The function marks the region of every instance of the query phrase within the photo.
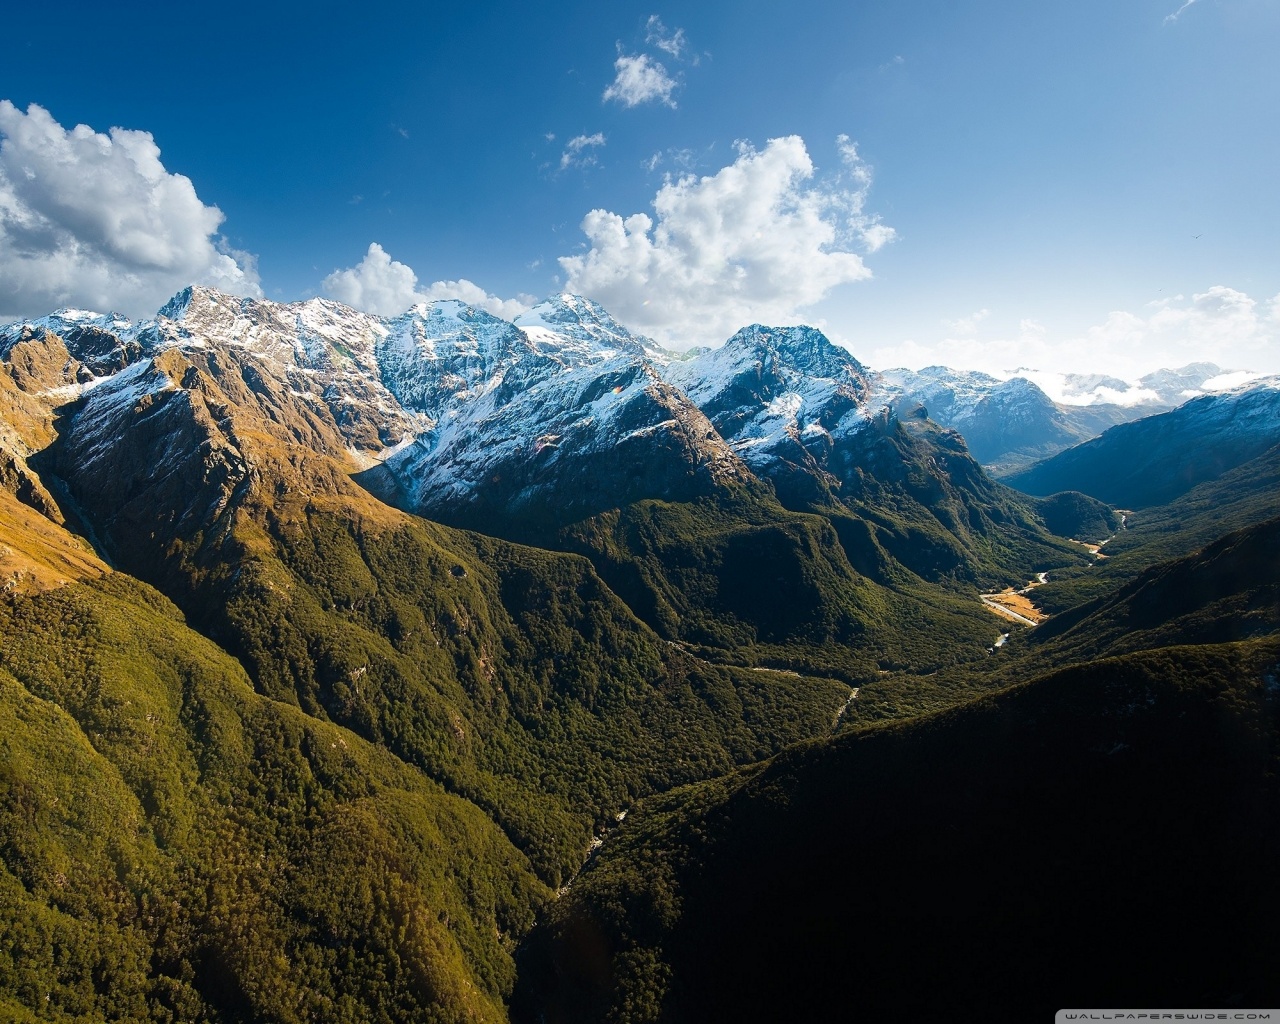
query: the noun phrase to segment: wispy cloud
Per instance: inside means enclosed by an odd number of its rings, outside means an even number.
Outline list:
[[[943,325],[959,335],[970,336],[976,334],[978,325],[990,315],[990,310],[983,308],[967,316],[952,321],[944,320]],[[1029,326],[1035,321],[1024,320],[1022,324]]]
[[[879,216],[866,213],[865,206],[873,180],[872,168],[861,158],[855,142],[842,133],[836,141],[844,168],[830,191],[833,201],[841,208],[844,218],[841,234],[841,241],[855,240],[870,253],[874,253],[897,237],[895,229],[883,224]]]
[[[560,159],[559,168],[564,170],[572,166],[584,167],[596,163],[596,156],[591,150],[606,145],[606,138],[603,133],[597,132],[591,135],[578,135],[567,142]]]
[[[630,56],[622,54],[615,61],[615,79],[603,92],[604,101],[616,100],[629,108],[646,102],[657,101],[673,108],[677,105],[671,95],[679,83],[667,71],[665,67],[645,54]]]
[[[657,14],[650,16],[646,24],[646,42],[668,54],[676,60],[680,60],[689,48],[688,41],[682,28],[676,28],[673,32],[669,32]]]
[[[647,159],[642,162],[642,166],[651,173],[664,164],[668,164],[687,173],[694,170],[696,159],[694,152],[688,148],[667,148],[669,149],[656,151]]]
[[[1184,0],[1180,7],[1172,13],[1166,16],[1163,23],[1168,24],[1177,21],[1180,15],[1188,8],[1198,1],[1196,0]]]

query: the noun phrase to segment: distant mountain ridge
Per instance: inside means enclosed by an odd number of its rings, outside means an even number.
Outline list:
[[[547,418],[532,436],[535,458],[562,463],[566,454],[609,443],[608,428],[550,414],[546,382],[562,372],[581,370],[579,383],[562,382],[588,402],[588,381],[612,372],[611,388],[654,395],[656,404],[644,411],[633,403],[617,426],[624,436],[647,429],[693,463],[732,476],[724,452],[693,443],[701,426],[674,390],[661,393],[660,376],[706,413],[708,401],[725,408],[708,414],[737,439],[731,447],[758,468],[767,451],[776,468],[788,463],[821,480],[825,451],[886,405],[908,423],[923,409],[937,424],[960,431],[972,456],[998,473],[1009,473],[1103,432],[1109,426],[1178,404],[1224,371],[1212,363],[1151,372],[1134,385],[1104,375],[1068,374],[1059,382],[1065,394],[1103,396],[1087,405],[1054,403],[1033,380],[1018,375],[1005,381],[982,373],[941,367],[873,372],[812,328],[745,328],[720,348],[678,355],[623,327],[598,304],[577,295],[555,295],[508,322],[454,300],[422,304],[392,318],[368,315],[323,298],[285,304],[229,296],[193,286],[175,295],[152,320],[135,324],[117,314],[69,310],[0,327],[0,354],[47,331],[59,337],[82,367],[77,385],[89,384],[162,347],[225,343],[252,350],[297,390],[326,401],[353,451],[385,465],[370,476],[370,484],[428,511],[458,515],[480,495],[465,477],[521,479],[518,491],[536,493],[539,481],[558,478],[555,469],[517,471],[529,448],[478,458],[461,439],[480,431],[511,439]],[[772,396],[749,425],[729,422],[725,374],[748,387],[743,371],[757,358],[751,347],[775,338],[766,379],[755,382]],[[418,478],[425,450],[456,472],[435,471],[430,481]],[[1122,405],[1104,400],[1105,393],[1131,394],[1148,391],[1144,401]],[[795,422],[786,406],[802,395],[810,411]],[[540,387],[540,396],[506,408],[512,397]],[[789,367],[779,370],[778,352],[786,350]],[[635,373],[643,364],[651,367],[642,384]],[[682,440],[664,424],[679,422]],[[413,440],[417,452],[395,450]]]
[[[1140,508],[1168,503],[1199,484],[1213,479],[1261,455],[1280,442],[1280,376],[1262,378],[1223,393],[1200,396],[1173,410],[1130,423],[1117,425],[1101,435],[1005,479],[1011,485],[1036,496],[1064,490],[1079,490],[1120,508]]]
[[[1067,374],[1054,377],[1063,401],[1054,401],[1037,382],[1051,376],[1029,370],[1003,379],[979,372],[932,365],[921,370],[889,369],[877,374],[878,397],[893,404],[899,415],[908,416],[923,406],[932,420],[962,432],[974,457],[996,475],[1004,476],[1097,435],[1113,425],[1162,412],[1204,393],[1201,388],[1227,373],[1215,364],[1204,362],[1152,372],[1132,383],[1102,374]]]

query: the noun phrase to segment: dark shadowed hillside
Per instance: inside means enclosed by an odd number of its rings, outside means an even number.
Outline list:
[[[1272,924],[1280,904],[1280,888],[1271,867],[1280,851],[1277,806],[1280,647],[1271,641],[1136,654],[1061,671],[945,714],[802,746],[759,768],[650,801],[628,820],[553,912],[522,968],[523,1005],[539,1007],[529,1020],[706,1022],[800,1020],[1022,1021],[1048,1018],[1063,1005],[1140,1005],[1156,991],[1167,1005],[1271,1005],[1280,993],[1269,965],[1280,950]]]

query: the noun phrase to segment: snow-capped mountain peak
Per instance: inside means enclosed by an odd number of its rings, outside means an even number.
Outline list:
[[[851,353],[831,343],[820,331],[809,327],[768,327],[756,324],[739,331],[722,346],[691,359],[668,364],[665,372],[668,379],[683,389],[712,418],[744,403],[769,407],[785,394],[795,394],[801,400],[796,414],[801,420],[817,415],[817,410],[827,405],[835,394],[840,392],[846,403],[858,404],[868,392],[866,371]]]
[[[853,380],[862,378],[867,371],[848,351],[834,344],[819,330],[806,326],[772,327],[756,324],[742,329],[726,342],[724,349],[742,356],[771,360],[776,366],[775,372],[786,371],[798,372],[806,376],[838,380]]]
[[[577,295],[562,293],[547,299],[514,318],[513,322],[540,352],[571,366],[599,359],[607,359],[618,353],[663,361],[663,351],[648,338],[634,334],[620,324],[598,303]]]
[[[417,305],[388,323],[388,331],[376,348],[382,381],[403,404],[439,419],[451,403],[472,399],[503,384],[527,379],[541,361],[524,335],[509,322],[456,300],[443,300]]]
[[[119,313],[112,312],[105,314],[74,308],[64,308],[39,318],[18,321],[0,326],[0,357],[6,356],[15,344],[24,338],[39,337],[46,331],[64,339],[87,333],[100,333],[110,335],[118,339],[130,336],[135,332],[135,324]]]

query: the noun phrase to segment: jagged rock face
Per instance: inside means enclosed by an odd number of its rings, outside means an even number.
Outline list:
[[[407,412],[382,381],[375,349],[389,331],[384,320],[322,298],[287,304],[227,296],[208,288],[186,288],[161,310],[156,322],[141,333],[151,350],[173,346],[190,353],[206,350],[243,353],[253,357],[262,380],[270,379],[311,403],[324,405],[354,454],[369,456],[413,434],[427,424],[424,418]]]
[[[62,339],[51,331],[49,322],[56,318],[46,318],[42,322],[18,324],[0,330],[0,487],[57,524],[64,521],[56,502],[27,460],[50,444],[58,434],[55,423],[61,409],[77,398],[86,385],[94,381],[94,373],[70,352]]]
[[[850,353],[832,344],[820,331],[805,327],[773,328],[754,325],[735,334],[724,346],[686,361],[669,363],[664,373],[669,381],[685,391],[751,469],[772,480],[786,501],[788,495],[800,503],[816,499],[837,480],[832,467],[833,454],[867,427],[870,415],[864,403],[869,391],[867,372]]]
[[[279,508],[291,502],[336,496],[357,504],[371,501],[349,476],[356,467],[348,448],[349,438],[325,401],[313,393],[298,391],[277,377],[278,365],[249,348],[208,342],[166,348],[100,382],[64,412],[58,443],[42,458],[64,482],[76,509],[96,525],[98,541],[106,553],[156,582],[166,571],[175,545],[210,548],[209,560],[218,561],[217,545],[226,540],[240,511]],[[157,331],[173,329],[162,321]]]
[[[863,570],[875,574],[884,553],[923,578],[968,577],[987,560],[995,538],[1024,538],[1038,533],[1031,513],[1008,490],[994,485],[971,455],[961,434],[934,424],[923,407],[893,412],[885,402],[885,388],[851,356],[811,328],[766,328],[756,326],[740,332],[721,349],[667,367],[667,378],[684,388],[752,469],[772,482],[783,505],[801,511],[830,511],[847,521],[850,515],[865,526],[845,532],[846,545]]]
[[[175,538],[193,536],[213,526],[236,492],[249,484],[251,465],[237,441],[225,402],[211,402],[210,389],[197,368],[174,350],[127,368],[88,393],[65,425],[56,453],[55,470],[68,482],[72,498],[100,527],[97,539],[109,556],[140,568],[155,566],[165,546]]]
[[[257,438],[254,458],[290,463],[314,453],[359,472],[370,489],[409,510],[514,536],[528,536],[533,523],[560,523],[643,498],[687,499],[752,476],[692,403],[655,371],[645,339],[630,334],[595,303],[563,295],[539,305],[518,326],[453,300],[424,304],[388,321],[319,298],[289,305],[235,297],[193,286],[177,294],[152,321],[138,324],[74,310],[1,330],[9,404],[33,406],[29,444],[9,444],[13,490],[23,467],[16,460],[52,441],[52,409],[71,409],[59,458],[118,467],[84,475],[103,484],[102,500],[126,506],[134,499],[120,490],[128,444],[112,452],[112,432],[136,433],[144,421],[173,431],[174,444],[223,451],[211,440],[236,424],[241,436]],[[230,480],[226,469],[187,467],[181,474]],[[163,357],[182,362],[182,372],[167,373],[152,361]],[[182,423],[158,412],[172,405]],[[194,514],[193,497],[180,507]]]
[[[852,355],[812,328],[767,328],[756,325],[739,332],[722,348],[667,367],[667,377],[684,388],[752,469],[771,480],[785,505],[802,509],[836,501],[861,511],[867,505],[894,501],[893,495],[907,498],[953,533],[968,536],[978,523],[985,532],[989,511],[978,507],[1002,503],[957,432],[939,429],[918,415],[900,423],[887,409],[876,380]]]
[[[801,511],[880,499],[887,487],[926,508],[948,528],[966,529],[965,502],[987,503],[986,482],[958,439],[922,430],[894,432],[880,415],[872,376],[848,353],[811,328],[746,327],[720,348],[679,362],[626,330],[594,303],[567,294],[552,298],[510,323],[454,300],[423,304],[392,320],[368,315],[323,299],[282,305],[191,287],[176,295],[153,320],[141,324],[74,311],[0,330],[11,405],[35,402],[36,422],[26,449],[10,443],[9,488],[35,501],[19,460],[52,440],[54,408],[65,407],[59,463],[88,484],[86,498],[147,535],[207,530],[228,496],[268,464],[278,486],[342,492],[351,473],[371,492],[406,511],[518,539],[545,540],[570,523],[647,498],[684,501],[769,479],[785,505]],[[147,527],[147,493],[161,487],[177,519],[159,531]],[[145,437],[165,451],[150,461],[126,439]],[[185,445],[199,452],[179,472],[170,465]],[[318,482],[302,484],[304,463]]]
[[[25,393],[42,397],[51,403],[73,394],[86,375],[85,370],[71,354],[61,338],[49,332],[28,334],[24,333],[8,349],[5,355],[6,370],[15,387]]]
[[[426,516],[526,540],[555,527],[641,498],[687,499],[751,476],[684,394],[663,381],[648,360],[643,340],[631,335],[597,305],[574,296],[558,296],[509,323],[457,301],[443,301],[416,307],[393,321],[375,349],[384,383],[402,404],[430,420],[410,442],[394,448],[360,480],[390,502]]]
[[[64,309],[42,318],[0,326],[0,357],[9,358],[14,348],[24,343],[51,337],[59,339],[70,357],[83,366],[77,373],[81,380],[109,375],[122,369],[142,356],[143,348],[134,337],[135,329],[131,321],[116,313],[101,315],[84,310]]]
[[[497,390],[503,401],[545,376],[550,364],[538,355],[530,341],[513,324],[454,300],[419,305],[389,323],[389,332],[376,344],[376,355],[382,380],[402,405],[420,411],[436,422],[451,412]]]
[[[390,458],[367,480],[376,493],[394,486],[399,503],[428,516],[522,538],[643,498],[686,500],[750,478],[750,473],[691,402],[642,359],[623,354],[571,368],[547,366],[547,357],[533,354],[501,379],[445,409],[436,427]],[[528,386],[511,387],[513,375]]]

